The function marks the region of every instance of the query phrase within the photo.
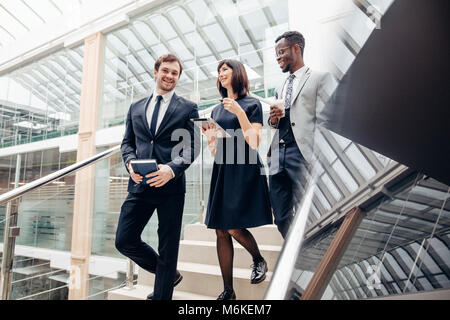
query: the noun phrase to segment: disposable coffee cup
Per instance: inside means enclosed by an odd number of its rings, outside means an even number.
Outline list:
[[[277,106],[283,113],[284,116],[285,114],[285,104],[284,100],[276,100],[270,105],[273,106]]]
[[[261,97],[254,94],[250,92],[249,95],[250,96],[270,106],[274,106],[275,105],[279,107],[283,112],[284,114],[285,110],[285,101],[282,99],[264,98]]]

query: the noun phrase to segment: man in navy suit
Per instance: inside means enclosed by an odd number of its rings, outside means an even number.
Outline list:
[[[147,271],[155,274],[154,292],[147,298],[157,300],[172,300],[173,288],[181,281],[182,276],[176,269],[185,196],[185,171],[198,155],[200,138],[199,131],[190,119],[199,117],[196,104],[176,95],[174,91],[182,72],[181,61],[174,54],[168,54],[161,57],[156,61],[154,71],[156,87],[152,95],[131,105],[127,116],[125,133],[121,148],[123,160],[130,175],[128,190],[129,194],[122,206],[116,234],[116,248]],[[158,216],[158,253],[141,239],[142,232],[156,208]],[[148,180],[145,184],[142,176],[134,172],[129,163],[134,159],[156,159],[159,170],[146,176]],[[179,136],[183,137],[180,144]]]

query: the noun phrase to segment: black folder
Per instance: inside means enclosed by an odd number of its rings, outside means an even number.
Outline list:
[[[149,180],[152,178],[146,178],[146,174],[147,175],[158,170],[158,165],[156,161],[156,160],[150,159],[146,160],[132,160],[131,159],[130,164],[132,167],[134,172],[144,177],[141,183],[142,184],[147,184],[147,180]]]

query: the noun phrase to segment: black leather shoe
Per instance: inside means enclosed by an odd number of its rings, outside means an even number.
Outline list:
[[[217,299],[218,300],[236,300],[236,296],[234,290],[232,289],[225,289],[219,296]]]
[[[251,284],[257,284],[265,280],[266,276],[266,272],[268,271],[267,264],[265,260],[261,261],[253,264],[252,267],[251,280]]]
[[[183,277],[179,271],[177,271],[176,276],[174,282],[174,287],[175,287],[182,281]],[[154,292],[152,292],[147,296],[147,300],[152,300],[153,298]]]

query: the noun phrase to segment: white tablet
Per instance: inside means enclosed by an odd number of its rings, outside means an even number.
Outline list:
[[[217,135],[218,138],[231,138],[231,137],[214,119],[210,118],[196,118],[190,120],[194,122],[195,126],[196,124],[199,128],[203,128],[206,129],[206,124],[210,125],[214,124],[216,128],[218,134]]]

